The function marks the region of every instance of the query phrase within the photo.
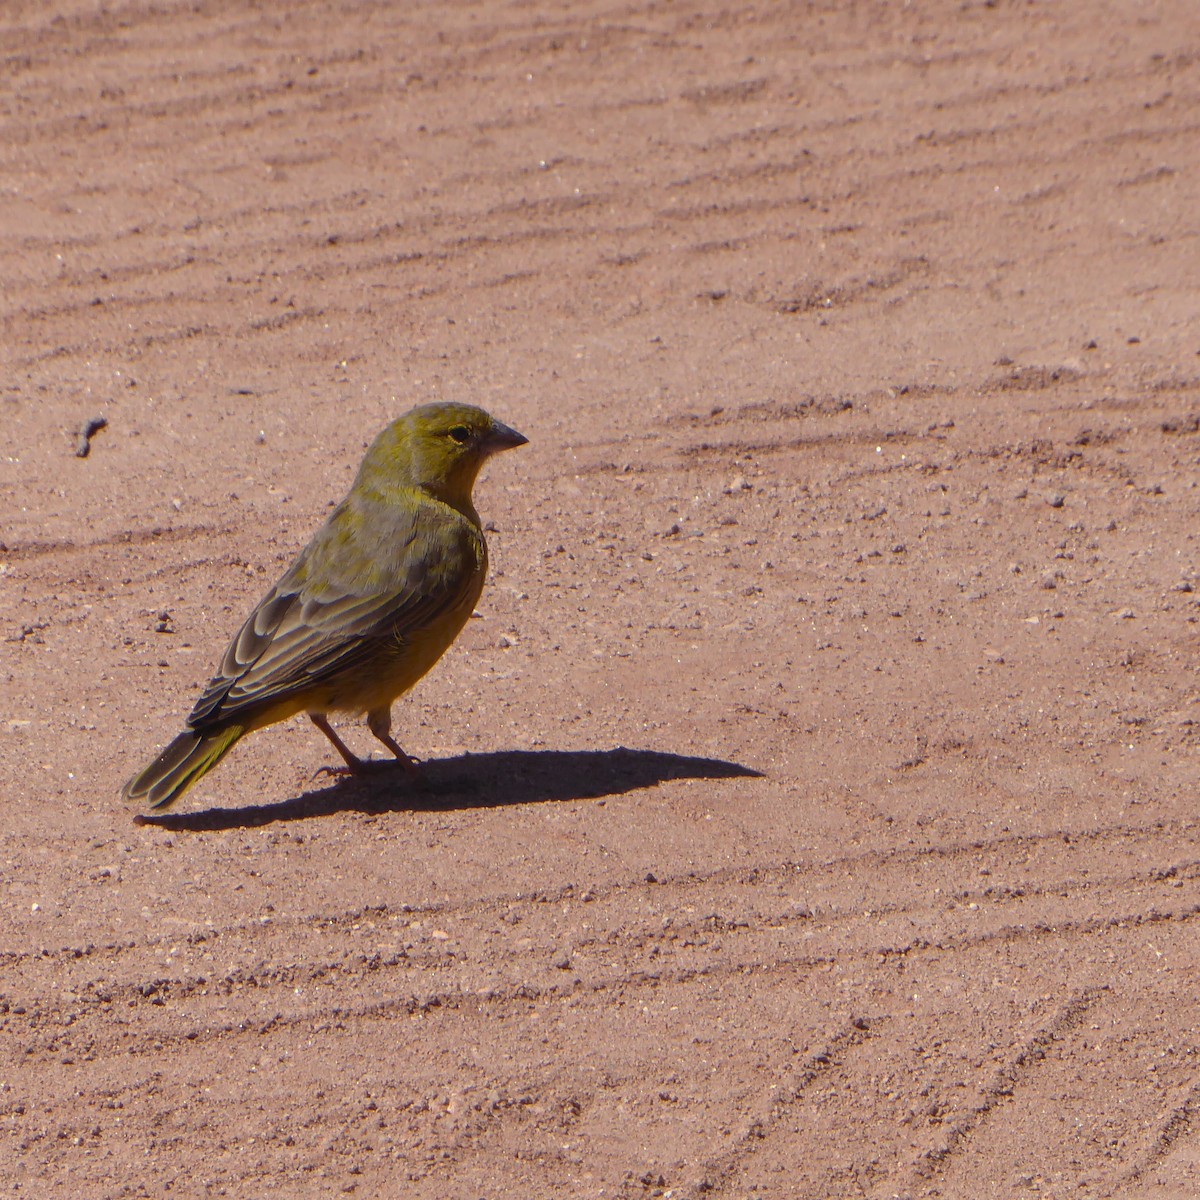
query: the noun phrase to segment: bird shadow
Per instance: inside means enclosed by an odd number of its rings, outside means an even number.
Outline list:
[[[448,811],[533,803],[593,799],[617,795],[676,779],[719,779],[762,776],[761,772],[737,763],[711,758],[619,747],[596,751],[506,751],[461,755],[421,763],[421,779],[414,783],[402,769],[365,777],[349,777],[335,784],[276,803],[184,813],[138,815],[136,823],[177,831],[219,831],[354,812],[375,814],[404,811]]]

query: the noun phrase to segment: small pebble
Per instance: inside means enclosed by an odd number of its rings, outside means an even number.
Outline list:
[[[105,428],[108,424],[108,419],[100,415],[89,419],[80,429],[77,439],[75,453],[76,457],[88,457],[91,448],[90,440],[94,434]]]

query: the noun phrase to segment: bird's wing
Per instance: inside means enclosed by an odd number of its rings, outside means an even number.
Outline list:
[[[285,697],[311,689],[371,661],[383,650],[400,654],[413,636],[447,611],[467,602],[478,580],[477,559],[450,570],[441,562],[432,570],[421,554],[411,553],[401,585],[393,588],[332,591],[327,585],[318,597],[296,582],[296,566],[258,604],[228,648],[220,668],[194,706],[187,723],[195,731],[226,724],[250,712],[259,711]]]

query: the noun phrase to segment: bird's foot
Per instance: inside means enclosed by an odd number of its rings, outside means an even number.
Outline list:
[[[338,766],[326,765],[319,768],[313,773],[312,780],[325,775],[338,778],[378,776],[400,770],[413,782],[419,781],[422,775],[417,760],[407,756],[403,759],[358,759],[353,766],[349,764]]]

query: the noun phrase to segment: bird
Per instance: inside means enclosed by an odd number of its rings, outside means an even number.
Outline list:
[[[490,455],[526,444],[529,439],[473,404],[439,402],[419,405],[392,422],[370,444],[350,491],[244,622],[186,720],[184,730],[122,788],[123,798],[157,810],[167,807],[220,762],[245,735],[303,712],[330,741],[345,763],[330,774],[362,774],[395,765],[388,760],[358,758],[329,723],[329,713],[365,714],[368,728],[408,773],[417,774],[416,764],[391,735],[391,704],[428,672],[460,633],[481,595],[488,565],[487,544],[471,495],[478,472]]]

